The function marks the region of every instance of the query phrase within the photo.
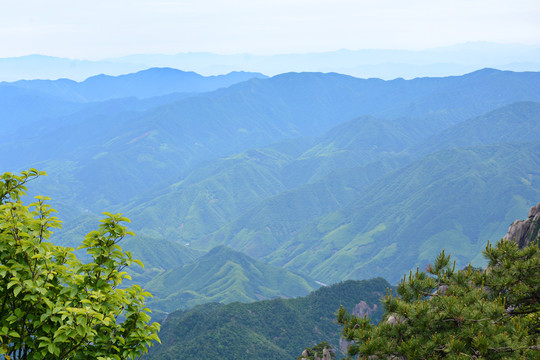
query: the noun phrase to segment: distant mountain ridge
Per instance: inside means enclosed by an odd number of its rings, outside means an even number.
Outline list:
[[[443,247],[463,266],[472,260],[481,261],[479,255],[487,239],[498,239],[504,235],[507,225],[533,201],[540,196],[540,189],[538,169],[540,165],[540,142],[529,143],[496,145],[447,150],[432,154],[392,172],[365,188],[350,204],[307,225],[287,242],[281,245],[281,250],[267,256],[266,260],[273,264],[285,266],[296,271],[309,273],[315,279],[326,282],[347,278],[382,276],[395,283],[408,269],[425,266]],[[474,253],[478,259],[471,258]]]
[[[514,147],[508,144],[536,139],[540,136],[539,119],[540,103],[518,102],[458,124],[442,132],[446,137],[429,137],[423,142],[421,134],[406,131],[393,122],[370,118],[361,118],[339,125],[315,141],[305,142],[304,150],[295,149],[288,156],[286,151],[277,151],[282,145],[249,151],[203,167],[169,189],[147,201],[133,200],[140,205],[130,204],[124,211],[133,211],[134,222],[141,224],[149,218],[161,234],[194,242],[192,246],[204,248],[224,244],[277,265],[284,265],[325,282],[361,275],[365,270],[354,273],[340,272],[340,268],[359,266],[362,261],[355,258],[353,248],[378,249],[382,242],[373,240],[391,238],[385,218],[392,222],[401,215],[383,215],[373,218],[374,209],[400,209],[393,201],[403,201],[401,208],[406,209],[416,193],[422,199],[430,198],[434,204],[422,206],[431,208],[436,220],[416,221],[414,217],[405,217],[400,231],[392,235],[405,242],[408,237],[434,237],[432,241],[443,241],[444,235],[434,236],[444,224],[445,212],[451,212],[453,218],[475,218],[481,223],[483,217],[497,219],[503,223],[478,225],[488,233],[480,234],[470,226],[445,232],[450,243],[460,238],[460,246],[447,245],[447,249],[465,262],[468,253],[479,253],[481,245],[473,246],[479,236],[483,241],[503,236],[504,226],[538,191],[534,166],[537,162],[532,143]],[[464,181],[479,188],[466,197],[457,197],[450,206],[445,204],[446,191],[438,187]],[[432,142],[439,145],[431,154],[406,167],[400,168],[410,162],[407,145],[415,143],[413,139],[428,148]],[[503,198],[512,209],[508,215],[494,205],[487,208],[479,207],[474,215],[467,201],[476,196],[495,204]],[[341,217],[372,219],[363,237],[358,234],[365,226],[339,223]],[[426,243],[420,252],[410,256],[428,260],[437,247]],[[506,173],[505,168],[515,168],[516,164],[526,164],[520,157],[531,160],[529,164],[517,172]],[[383,275],[393,280],[393,276],[370,267],[371,276]],[[486,181],[496,185],[487,194],[482,184]],[[380,252],[381,260],[397,248],[389,243],[388,253]],[[295,256],[305,256],[308,262],[299,268],[300,259],[292,260]],[[323,268],[332,271],[334,275],[311,272]],[[296,172],[305,174],[305,179],[295,182]],[[351,239],[350,250],[345,250],[344,239]],[[370,208],[375,198],[379,201],[386,198],[384,206],[377,202]],[[400,145],[394,138],[407,139],[411,138]],[[376,136],[379,129],[387,138]],[[334,256],[333,264],[323,262]],[[358,202],[352,209],[347,206],[352,202]],[[293,188],[287,188],[287,182],[293,182]],[[297,255],[291,249],[300,246]],[[429,194],[439,190],[439,197]],[[320,171],[319,178],[309,179]],[[192,206],[175,206],[184,202]],[[252,208],[240,211],[251,203]],[[350,216],[361,211],[362,216]],[[468,142],[472,145],[464,148],[463,144]],[[375,193],[371,198],[365,193]]]
[[[66,78],[81,80],[97,74],[119,75],[152,67],[170,67],[193,71],[208,75],[221,74],[242,70],[273,75],[292,71],[335,72],[366,78],[381,78],[389,80],[400,77],[410,79],[418,77],[462,75],[485,67],[490,67],[514,71],[540,71],[540,47],[536,45],[502,44],[483,42],[472,42],[451,46],[420,50],[374,49],[350,50],[345,49],[317,53],[264,55],[244,54],[223,55],[208,53],[180,53],[172,55],[154,54],[141,54],[93,61],[62,58],[40,55],[33,55],[0,59],[0,80],[13,81],[23,79],[51,79]]]
[[[205,77],[194,72],[188,72],[170,68],[150,68],[135,73],[116,76],[102,75],[96,75],[79,82],[67,79],[51,80],[21,80],[13,82],[1,82],[0,87],[9,86],[38,91],[66,100],[76,102],[91,102],[130,97],[135,97],[140,99],[161,96],[174,93],[187,93],[191,94],[212,91],[254,78],[264,78],[268,77],[260,73],[238,72],[231,72],[225,75]]]
[[[191,167],[203,162],[288,139],[304,136],[316,136],[345,121],[367,114],[388,119],[408,121],[422,121],[425,127],[443,128],[501,106],[520,100],[540,101],[540,73],[515,73],[486,69],[460,77],[386,81],[378,79],[365,80],[337,74],[299,73],[285,74],[267,79],[253,79],[216,91],[186,98],[142,111],[106,112],[80,121],[78,114],[65,117],[61,125],[48,127],[49,120],[42,121],[45,129],[32,138],[25,139],[25,132],[13,142],[0,145],[10,149],[11,155],[0,158],[10,170],[15,166],[35,164],[52,156],[63,164],[55,164],[53,168],[68,166],[73,173],[71,188],[89,199],[108,199],[100,207],[119,203],[164,180],[168,177],[178,176]],[[37,145],[50,149],[51,153],[40,152],[33,149]],[[80,203],[90,203],[81,197],[69,198]],[[123,179],[124,185],[118,187],[113,179]],[[83,190],[90,179],[92,186]],[[106,167],[107,173],[95,170]]]

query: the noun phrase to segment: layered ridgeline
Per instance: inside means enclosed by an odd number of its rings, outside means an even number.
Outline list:
[[[501,144],[471,148],[447,150],[435,153],[391,173],[365,188],[363,193],[342,209],[324,216],[305,226],[274,252],[265,258],[272,263],[306,273],[321,281],[331,282],[337,279],[377,276],[384,276],[394,283],[409,269],[418,267],[422,268],[444,247],[458,262],[458,266],[463,266],[472,260],[475,265],[481,265],[479,254],[488,239],[499,239],[514,218],[525,211],[540,195],[540,188],[538,168],[540,164],[540,142],[520,144]]]
[[[412,267],[424,265],[444,246],[463,264],[475,258],[486,240],[500,238],[511,221],[538,200],[538,104],[531,101],[540,101],[539,73],[513,73],[487,69],[459,77],[385,81],[375,79],[363,80],[337,74],[285,74],[267,79],[254,79],[209,93],[171,95],[147,99],[115,99],[99,103],[85,103],[78,113],[34,119],[31,125],[7,121],[14,137],[6,136],[0,145],[1,163],[8,168],[36,166],[50,174],[31,186],[31,192],[50,195],[64,220],[69,220],[59,238],[63,244],[71,244],[94,226],[100,211],[121,211],[134,220],[133,229],[141,236],[125,245],[148,264],[134,279],[145,284],[156,276],[186,266],[217,245],[223,244],[261,260],[329,284],[349,278],[366,278],[383,275],[393,282]],[[191,289],[201,299],[212,299],[211,288]],[[238,300],[255,299],[261,290],[254,290]],[[264,295],[283,294],[279,288],[272,288]],[[235,272],[229,271],[227,281],[234,278]]]
[[[257,256],[256,243],[263,239],[274,248],[265,258],[267,261],[309,274],[324,283],[362,276],[384,276],[394,282],[410,268],[421,267],[442,248],[449,250],[463,265],[476,257],[488,239],[499,239],[504,233],[509,223],[533,203],[539,196],[538,169],[538,142],[518,143],[539,139],[540,105],[535,103],[517,103],[455,126],[448,130],[460,143],[441,143],[440,148],[451,148],[433,153],[394,171],[363,188],[350,198],[350,204],[338,211],[324,215],[317,221],[299,226],[287,211],[311,197],[305,195],[305,187],[270,199],[213,235],[226,243],[228,238],[239,249]],[[337,184],[335,177],[342,175],[347,179],[355,179],[357,184],[362,184],[355,175],[363,168],[330,175]],[[314,194],[312,198],[325,198],[326,194],[339,192],[340,186]],[[487,146],[458,148],[463,141],[472,145],[483,144]],[[483,134],[479,142],[476,134]],[[487,121],[490,129],[484,131]]]
[[[321,286],[310,279],[283,269],[260,262],[242,253],[221,246],[215,248],[191,263],[175,267],[158,275],[144,285],[155,297],[147,303],[155,315],[159,312],[169,312],[179,309],[186,309],[202,303],[215,302],[228,303],[236,301],[248,302],[279,297],[288,298],[302,296]]]
[[[33,127],[42,125],[45,130],[58,125],[59,117],[74,115],[62,121],[66,123],[79,122],[90,114],[100,116],[121,112],[143,110],[205,92],[227,87],[254,78],[266,78],[266,76],[257,73],[235,72],[225,75],[205,77],[195,73],[166,68],[153,68],[135,73],[118,76],[97,75],[80,82],[67,79],[49,80],[21,80],[13,82],[0,82],[0,117],[5,121],[2,130],[12,129],[20,129],[21,125],[29,124],[23,128],[26,132]],[[19,136],[26,135],[22,131]]]
[[[200,166],[168,187],[136,197],[123,209],[132,219],[136,230],[159,234],[188,243],[195,240],[199,248],[204,241],[204,249],[218,245],[222,242],[218,237],[205,240],[213,232],[228,224],[251,208],[263,203],[283,200],[279,215],[295,222],[321,215],[342,206],[364,185],[389,170],[404,162],[400,152],[430,131],[409,129],[396,121],[388,121],[366,116],[341,124],[319,137],[285,141],[265,148],[253,149]],[[248,216],[254,222],[262,226],[261,220],[268,215],[267,224],[275,215],[250,211]],[[336,176],[335,172],[353,168],[344,175]],[[227,231],[233,238],[237,232],[235,228]],[[370,165],[378,160],[377,166]]]
[[[187,72],[170,68],[151,68],[136,73],[116,76],[98,75],[90,77],[83,81],[79,82],[68,79],[48,80],[21,80],[13,82],[0,82],[0,88],[12,87],[29,90],[50,95],[70,102],[93,102],[121,98],[135,97],[140,99],[161,96],[176,93],[185,93],[190,94],[207,92],[226,87],[254,78],[266,78],[264,74],[245,72],[232,72],[225,75],[213,76],[203,76],[193,72]]]
[[[224,55],[205,52],[169,54],[140,54],[94,61],[63,58],[39,55],[30,55],[12,58],[0,58],[0,79],[59,78],[66,78],[82,79],[95,74],[122,74],[152,67],[170,67],[187,69],[202,73],[226,73],[240,69],[260,72],[271,75],[291,71],[337,72],[365,78],[375,77],[390,79],[398,77],[411,78],[426,76],[445,76],[469,72],[486,66],[516,71],[533,70],[540,70],[540,47],[536,45],[510,44],[498,44],[486,42],[469,42],[452,46],[412,51],[391,49],[350,50],[342,49],[337,51],[295,54],[266,55],[244,54],[232,54]]]
[[[216,303],[201,305],[189,310],[170,313],[162,324],[160,335],[162,345],[151,347],[149,354],[143,359],[261,359],[276,360],[296,358],[306,346],[312,346],[322,341],[328,341],[337,349],[346,350],[346,345],[340,341],[341,328],[335,322],[335,314],[340,305],[359,316],[369,315],[375,322],[381,318],[382,310],[379,301],[390,286],[384,279],[356,281],[348,281],[328,287],[323,287],[305,297],[293,299],[278,299],[254,302],[249,304],[233,303],[226,305]]]
[[[440,133],[409,149],[406,140],[414,137],[398,127],[389,127],[387,122],[371,118],[361,118],[341,125],[314,141],[306,141],[304,146],[291,147],[288,143],[251,151],[199,168],[179,183],[141,203],[126,208],[138,225],[149,221],[154,225],[146,227],[199,248],[209,248],[218,244],[225,244],[276,265],[284,266],[327,283],[349,278],[384,276],[394,281],[411,268],[422,267],[444,247],[463,265],[474,259],[480,266],[480,252],[487,240],[501,238],[508,224],[538,198],[538,143],[534,142],[540,134],[540,103],[521,102],[513,104],[463,122],[444,131],[446,141],[442,141]],[[432,147],[436,143],[439,151],[422,157],[419,149]],[[376,129],[384,129],[382,138],[376,136]],[[409,158],[420,158],[403,166]],[[402,133],[401,143],[393,139]],[[470,147],[459,147],[466,142]]]
[[[337,125],[363,115],[371,115],[379,118],[398,119],[404,124],[418,124],[421,119],[424,127],[436,132],[450,125],[493,109],[520,100],[540,100],[540,82],[538,73],[513,73],[487,69],[459,77],[383,81],[378,79],[359,79],[338,74],[296,73],[283,74],[267,79],[254,79],[212,92],[177,100],[144,110],[124,101],[118,109],[115,105],[92,107],[91,115],[67,114],[62,117],[34,117],[35,122],[28,131],[19,131],[15,137],[6,140],[0,148],[1,160],[7,169],[15,170],[33,165],[49,172],[50,177],[39,186],[49,187],[43,191],[59,201],[77,205],[81,211],[87,210],[97,212],[113,207],[153,188],[159,188],[172,177],[180,177],[191,167],[207,161],[287,139],[303,136],[317,136]],[[3,126],[19,129],[19,119],[3,122]]]

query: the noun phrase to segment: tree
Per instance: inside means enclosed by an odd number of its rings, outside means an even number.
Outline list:
[[[122,270],[134,263],[143,264],[138,260],[134,260],[130,253],[121,249],[118,242],[127,235],[134,235],[120,223],[130,221],[119,214],[106,214],[98,229],[87,234],[79,249],[85,249],[91,259],[89,263],[84,263],[77,259],[73,248],[54,245],[49,239],[54,229],[60,228],[60,221],[54,216],[55,210],[44,202],[49,199],[38,195],[36,202],[25,206],[21,199],[25,194],[27,182],[45,174],[32,169],[17,175],[5,172],[0,178],[0,357],[10,360],[17,359],[124,359],[139,357],[158,337],[159,323],[150,324],[149,310],[144,305],[145,298],[151,295],[136,285],[121,289],[122,280],[130,277]]]
[[[341,307],[338,312],[337,321],[343,325],[343,336],[350,341],[349,354],[360,358],[399,359],[531,359],[540,357],[540,262],[538,243],[520,250],[515,242],[502,240],[494,247],[489,243],[483,254],[490,262],[485,270],[469,267],[457,271],[444,251],[438,256],[433,265],[428,265],[426,272],[417,271],[401,281],[397,287],[398,297],[388,293],[383,302],[385,314],[379,325],[372,325],[368,319],[351,316]]]

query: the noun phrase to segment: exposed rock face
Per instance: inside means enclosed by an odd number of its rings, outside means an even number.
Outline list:
[[[530,209],[527,220],[516,220],[510,227],[507,234],[502,238],[505,240],[513,240],[518,244],[520,248],[527,247],[530,243],[540,239],[540,202],[535,206]]]
[[[353,315],[359,317],[370,316],[377,308],[377,304],[374,304],[372,309],[364,300],[363,302],[363,300],[358,303],[355,306],[353,310]]]
[[[322,357],[319,357],[316,353],[314,356],[314,360],[331,360],[331,355],[329,350],[325,347],[323,350],[323,354]]]
[[[332,360],[331,353],[326,347],[323,348],[322,357],[319,357],[317,353],[316,352],[312,355],[314,355],[314,360]],[[310,355],[309,351],[307,349],[303,351],[301,360],[308,360]]]
[[[377,310],[378,306],[377,304],[373,304],[373,307],[371,307],[363,300],[356,304],[353,310],[352,315],[356,316],[361,318],[365,316],[371,316],[371,314]],[[346,341],[344,338],[340,337],[339,342],[339,348],[343,353],[347,353],[347,350],[352,341]]]

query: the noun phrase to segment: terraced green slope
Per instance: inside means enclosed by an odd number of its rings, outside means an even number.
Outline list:
[[[165,188],[136,197],[123,209],[133,221],[135,229],[157,236],[164,236],[184,242],[194,242],[194,246],[207,249],[220,244],[235,243],[228,238],[238,236],[235,224],[228,225],[232,221],[239,222],[244,213],[249,213],[252,221],[257,221],[259,225],[265,222],[274,230],[273,221],[276,217],[264,210],[270,216],[261,221],[262,212],[249,209],[265,203],[265,208],[279,206],[270,204],[280,200],[286,208],[278,217],[286,216],[292,221],[310,219],[336,209],[346,203],[361,185],[356,182],[361,178],[370,179],[403,163],[394,159],[398,152],[430,134],[401,121],[387,121],[370,117],[362,117],[340,125],[320,137],[299,139],[293,146],[290,140],[265,148],[251,150],[213,162],[195,169],[179,181]],[[380,159],[378,166],[357,167]],[[217,235],[210,235],[224,226],[228,227]],[[355,169],[344,174],[342,170]],[[343,175],[330,174],[338,171]],[[253,211],[257,211],[258,216],[253,216]],[[290,190],[300,186],[298,190]]]
[[[229,303],[234,301],[247,302],[278,297],[294,297],[306,295],[314,289],[320,286],[308,278],[277,267],[260,262],[242,253],[221,246],[213,249],[203,256],[191,263],[171,269],[160,274],[147,283],[146,288],[156,297],[149,301],[149,306],[154,310],[169,312],[179,309],[186,309],[202,303],[215,302]]]
[[[417,266],[423,267],[444,247],[458,262],[458,266],[466,265],[468,261],[479,259],[478,255],[488,239],[497,240],[504,235],[510,223],[540,198],[540,142],[504,144],[447,150],[435,153],[391,173],[366,188],[350,205],[330,214],[307,226],[278,250],[264,257],[272,263],[309,274],[315,279],[326,282],[349,278],[366,278],[380,275],[395,283],[408,270]]]

